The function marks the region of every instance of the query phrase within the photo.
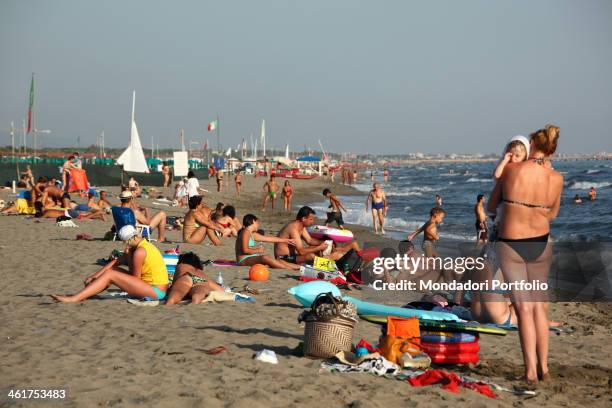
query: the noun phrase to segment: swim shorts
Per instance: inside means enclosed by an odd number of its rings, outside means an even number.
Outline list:
[[[336,212],[334,211],[332,212],[327,212],[327,217],[326,224],[330,224],[334,222],[336,222],[339,227],[343,227],[344,223],[341,211]]]
[[[278,259],[287,262],[297,264],[297,262],[296,255],[283,255],[275,257]]]

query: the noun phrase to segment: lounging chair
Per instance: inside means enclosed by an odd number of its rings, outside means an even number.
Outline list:
[[[151,230],[150,226],[136,223],[135,215],[132,209],[125,207],[113,206],[111,210],[115,226],[115,233],[113,239],[114,242],[117,237],[118,232],[123,226],[128,225],[133,225],[142,237],[150,241],[151,241]]]

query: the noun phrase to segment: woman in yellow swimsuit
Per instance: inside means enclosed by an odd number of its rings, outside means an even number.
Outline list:
[[[124,255],[111,261],[94,274],[85,279],[85,288],[73,296],[51,295],[57,302],[80,302],[104,291],[109,285],[113,284],[130,295],[148,300],[161,300],[165,298],[169,282],[167,270],[161,252],[152,244],[139,236],[134,226],[126,225],[120,229],[118,235],[120,239],[126,243],[126,250]],[[120,263],[128,265],[129,270],[119,268]]]

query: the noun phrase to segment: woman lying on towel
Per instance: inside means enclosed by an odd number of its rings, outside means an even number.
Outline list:
[[[119,230],[118,237],[126,243],[125,255],[109,262],[96,273],[84,280],[85,288],[75,295],[69,296],[51,295],[54,300],[61,302],[80,302],[104,291],[109,285],[113,284],[130,295],[148,300],[161,300],[165,298],[169,283],[167,270],[161,253],[154,245],[139,236],[134,226],[126,225]],[[129,266],[129,271],[119,267],[121,263]]]
[[[279,269],[284,269],[299,270],[301,266],[284,261],[265,254],[265,249],[261,246],[259,246],[255,243],[260,242],[282,243],[291,245],[295,245],[295,240],[262,235],[256,231],[259,229],[259,222],[256,216],[252,214],[248,214],[243,217],[243,227],[238,233],[235,246],[236,260],[239,266],[249,266],[257,264],[262,264]]]
[[[215,291],[224,292],[224,289],[209,278],[203,271],[203,266],[199,257],[191,251],[180,255],[177,264],[172,286],[167,297],[166,305],[172,305],[181,302],[184,298],[189,297],[192,304],[200,304],[211,292]]]

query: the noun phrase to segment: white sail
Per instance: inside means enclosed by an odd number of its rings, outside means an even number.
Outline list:
[[[285,153],[285,159],[289,159],[289,145],[287,142]]]
[[[135,90],[133,96],[132,117],[131,126],[130,143],[126,150],[123,152],[117,160],[117,164],[123,165],[123,169],[128,172],[149,173],[149,169],[147,165],[134,117],[135,109]]]
[[[266,146],[265,123],[265,119],[262,120],[261,131],[261,135],[260,137],[263,153],[264,158],[266,155]]]

